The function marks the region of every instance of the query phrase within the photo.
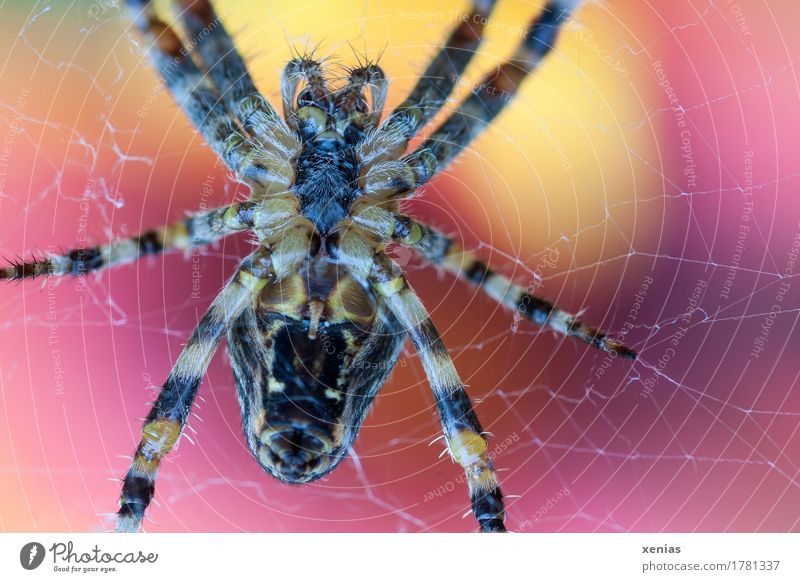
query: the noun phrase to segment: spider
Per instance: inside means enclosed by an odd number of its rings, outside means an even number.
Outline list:
[[[14,263],[0,270],[0,278],[17,280],[46,276],[78,276],[164,252],[207,245],[235,232],[250,231],[258,241],[253,252],[243,259],[194,329],[145,419],[140,441],[124,478],[116,524],[117,532],[137,532],[154,495],[158,466],[180,439],[202,379],[219,344],[225,334],[249,451],[269,474],[286,483],[301,484],[321,478],[337,466],[351,447],[376,394],[392,370],[407,335],[419,355],[434,396],[449,454],[465,470],[473,514],[483,532],[505,532],[503,498],[488,451],[487,439],[441,337],[400,267],[386,254],[388,245],[400,244],[485,291],[494,300],[525,315],[532,322],[579,339],[615,356],[636,359],[635,351],[498,274],[445,234],[399,211],[399,205],[440,172],[505,108],[518,87],[550,51],[560,30],[581,0],[550,0],[530,25],[514,55],[492,72],[419,147],[406,154],[410,140],[439,112],[478,47],[495,0],[475,0],[428,66],[405,101],[381,120],[389,82],[377,63],[358,63],[341,83],[331,83],[314,55],[299,56],[287,63],[281,79],[282,118],[259,92],[209,0],[180,0],[181,36],[159,16],[151,0],[126,0],[135,25],[150,44],[149,55],[164,83],[209,145],[251,193],[246,201],[197,213],[181,221],[101,245]]]

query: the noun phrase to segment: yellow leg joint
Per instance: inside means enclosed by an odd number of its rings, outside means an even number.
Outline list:
[[[469,430],[461,430],[448,438],[448,443],[451,455],[458,464],[465,468],[486,460],[488,446],[485,440],[481,435]]]
[[[394,295],[400,291],[405,287],[405,280],[401,277],[397,277],[389,280],[374,283],[375,288],[382,296],[387,297]]]
[[[409,234],[400,241],[407,245],[413,245],[420,241],[423,237],[423,232],[419,224],[415,222],[412,222],[409,228]]]
[[[243,270],[239,272],[238,281],[242,286],[254,293],[261,291],[265,287],[269,280],[258,277],[249,272]]]
[[[239,206],[237,205],[233,205],[226,210],[223,216],[223,224],[229,228],[234,229],[244,229],[245,225],[244,225],[238,220]]]
[[[166,226],[162,232],[162,246],[165,248],[172,248],[187,249],[191,246],[191,242],[187,228],[183,221],[175,224]]]
[[[142,431],[141,454],[147,458],[157,460],[162,458],[173,449],[181,433],[181,427],[179,421],[164,419],[158,419],[145,425]]]

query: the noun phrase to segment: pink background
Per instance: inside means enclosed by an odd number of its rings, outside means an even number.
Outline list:
[[[455,234],[498,269],[527,285],[539,271],[538,291],[619,336],[642,352],[639,362],[605,362],[602,353],[523,324],[514,334],[511,315],[458,281],[399,254],[452,352],[496,450],[511,528],[524,531],[800,531],[798,341],[795,333],[800,293],[790,262],[793,242],[800,231],[798,70],[800,8],[796,2],[609,1],[588,6],[562,37],[556,52],[494,126],[450,170],[407,207],[409,211]],[[195,323],[250,243],[234,238],[197,256],[154,258],[80,281],[10,283],[0,289],[0,531],[100,531],[110,529],[119,483],[148,406]],[[7,257],[135,233],[201,207],[228,204],[238,193],[141,57],[121,11],[107,2],[35,3],[15,1],[0,7],[0,137],[7,149],[0,166],[0,251]],[[244,446],[232,376],[220,350],[203,385],[193,430],[161,469],[149,531],[473,531],[466,486],[442,449],[432,400],[419,362],[409,346],[367,420],[356,446],[357,460],[347,460],[328,479],[300,488],[285,486],[263,474]],[[388,106],[399,104],[455,19],[456,2],[302,3],[239,0],[217,4],[264,93],[277,105],[279,71],[294,47],[314,46],[348,65],[355,60],[345,40],[374,57],[386,46],[381,64],[393,81]],[[511,50],[540,3],[501,1],[481,51],[457,92],[461,96]],[[691,298],[698,281],[704,291],[693,312]],[[191,298],[194,273],[200,297]]]

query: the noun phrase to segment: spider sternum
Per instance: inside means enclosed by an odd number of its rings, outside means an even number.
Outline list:
[[[312,222],[322,237],[326,236],[336,224],[348,216],[348,210],[352,202],[361,195],[357,182],[358,174],[358,164],[353,147],[345,142],[344,137],[333,131],[325,131],[310,139],[305,141],[296,161],[296,179],[292,189],[299,199],[301,206],[300,212]]]

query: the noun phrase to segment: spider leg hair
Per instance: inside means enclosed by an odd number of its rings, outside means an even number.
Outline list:
[[[400,268],[383,253],[377,253],[370,276],[371,284],[407,332],[421,360],[430,384],[439,414],[448,449],[452,459],[464,469],[469,487],[472,511],[483,532],[505,532],[505,513],[503,499],[495,470],[489,456],[487,439],[448,352],[424,305],[408,284]]]
[[[16,262],[0,268],[0,280],[32,279],[41,276],[79,276],[95,271],[133,262],[147,255],[155,255],[174,250],[205,246],[221,239],[234,232],[245,230],[252,227],[255,202],[243,202],[194,214],[181,221],[144,232],[134,237],[119,239],[93,247],[73,249],[62,254],[49,254],[45,257]]]
[[[176,445],[184,429],[201,381],[229,323],[253,303],[255,295],[275,277],[270,254],[265,247],[260,247],[242,262],[237,272],[217,296],[196,327],[178,358],[157,398],[145,420],[141,439],[123,483],[116,527],[117,532],[137,532],[146,510],[153,499],[157,471],[162,460]]]
[[[560,309],[547,300],[529,292],[506,277],[497,273],[450,237],[438,230],[406,216],[398,218],[400,224],[395,230],[395,240],[407,246],[431,263],[442,267],[459,278],[476,285],[496,301],[522,315],[533,323],[578,339],[605,352],[627,359],[636,359],[637,353],[619,341],[609,337],[606,333],[579,320],[577,316]]]

